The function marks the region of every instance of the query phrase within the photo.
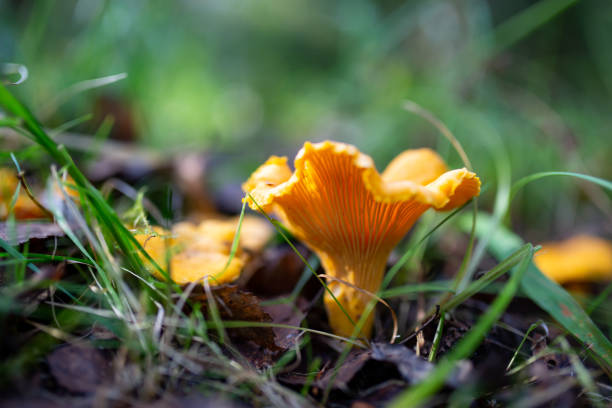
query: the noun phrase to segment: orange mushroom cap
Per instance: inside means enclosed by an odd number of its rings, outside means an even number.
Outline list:
[[[546,276],[560,284],[598,282],[612,280],[612,244],[608,241],[594,236],[584,235],[579,235],[563,241],[544,243],[541,248],[534,256],[534,263]]]
[[[19,180],[15,172],[6,168],[0,168],[0,220],[6,219],[9,214],[9,209],[15,192],[19,184]],[[46,214],[27,194],[22,187],[12,209],[16,219],[21,220],[41,218],[46,217]]]
[[[239,238],[239,245],[234,257],[229,261],[232,244],[238,223],[238,218],[226,219],[208,219],[197,225],[186,222],[177,223],[170,232],[160,227],[153,227],[153,231],[148,233],[138,233],[133,235],[153,260],[161,267],[167,270],[169,265],[171,279],[179,284],[186,284],[203,280],[208,277],[210,285],[214,285],[231,282],[237,279],[249,259],[250,254],[261,250],[272,234],[272,230],[266,221],[256,217],[244,217]],[[149,265],[152,272],[159,278],[163,278],[158,270]],[[242,252],[247,249],[248,253]]]
[[[318,255],[327,274],[338,280],[329,280],[328,286],[351,318],[356,324],[371,296],[338,281],[342,280],[371,293],[377,292],[380,286],[389,254],[425,210],[432,208],[441,211],[460,206],[480,192],[480,181],[475,174],[465,169],[448,171],[439,156],[429,149],[407,150],[392,161],[382,175],[377,172],[372,159],[351,145],[328,141],[314,144],[307,142],[295,158],[295,173],[288,168],[286,158],[273,156],[255,171],[242,188],[251,195],[247,200],[251,208],[276,213],[290,231],[306,244]],[[326,293],[325,303],[331,327],[335,333],[349,337],[355,329],[332,297]],[[369,315],[362,331],[363,336],[370,337],[373,318]]]

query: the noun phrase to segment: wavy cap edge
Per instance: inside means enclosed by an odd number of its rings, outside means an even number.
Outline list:
[[[412,200],[428,205],[439,211],[445,211],[458,207],[479,194],[481,183],[476,174],[464,168],[447,171],[427,185],[421,185],[411,180],[385,182],[382,175],[377,170],[371,157],[359,151],[355,146],[338,142],[325,141],[318,143],[306,142],[297,154],[294,162],[296,170],[291,174],[286,157],[272,156],[252,173],[251,177],[242,186],[243,190],[251,195],[255,201],[248,197],[247,202],[252,209],[257,210],[261,207],[266,212],[272,211],[275,199],[290,194],[293,185],[299,182],[305,169],[305,163],[310,155],[330,150],[335,154],[352,156],[352,163],[356,170],[361,172],[365,188],[372,193],[373,198],[378,202],[393,203]],[[282,174],[274,174],[278,170]]]

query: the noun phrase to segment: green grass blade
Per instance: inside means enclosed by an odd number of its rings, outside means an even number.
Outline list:
[[[507,272],[512,268],[517,265],[532,248],[531,244],[525,244],[501,262],[495,267],[484,274],[485,275],[473,282],[463,291],[457,294],[441,306],[442,313],[447,312],[451,310],[459,305],[469,298],[482,291],[486,287]]]
[[[612,343],[604,335],[573,297],[560,286],[543,275],[535,265],[531,265],[526,274],[522,289],[529,298],[558,321],[572,334],[604,361],[608,370],[612,370]]]
[[[436,282],[428,282],[413,284],[405,285],[392,288],[381,292],[380,295],[383,298],[389,298],[403,296],[409,294],[415,293],[432,292],[447,292],[452,291],[451,286],[453,281],[438,281]]]
[[[537,328],[543,323],[540,320],[535,323],[532,324],[525,333],[520,343],[516,349],[506,368],[506,371],[509,371],[520,352],[530,333]]]
[[[246,203],[246,197],[243,201],[243,203],[239,217],[237,228],[235,233],[228,258],[223,270],[216,275],[212,277],[212,280],[216,280],[223,276],[223,275],[227,270],[235,256],[238,249],[242,225],[244,217],[247,201]]]
[[[437,352],[439,348],[444,328],[445,316],[447,315],[444,313],[442,313],[439,319],[437,328],[435,333],[433,342],[428,358],[428,362],[434,362]]]
[[[507,150],[504,145],[502,137],[497,132],[497,130],[481,117],[480,113],[471,118],[486,135],[482,141],[492,157],[495,166],[496,180],[496,189],[493,210],[493,214],[500,223],[507,211],[512,180],[511,173],[511,165]],[[474,250],[471,260],[457,289],[458,292],[463,291],[471,281],[478,266],[481,262],[484,256],[488,242],[487,238],[479,240]],[[481,191],[481,195],[485,193],[486,189],[484,185]]]
[[[392,281],[401,268],[409,261],[414,254],[417,248],[427,240],[433,233],[450,220],[466,207],[471,201],[468,201],[467,203],[451,212],[450,214],[445,217],[419,240],[415,245],[411,246],[393,266],[389,270],[386,274],[381,285],[381,290],[383,290],[390,285]]]
[[[99,191],[92,185],[78,168],[64,147],[56,144],[46,133],[31,112],[12,95],[5,87],[0,84],[0,107],[22,120],[24,128],[30,133],[31,137],[47,151],[53,159],[66,168],[78,187],[85,195],[101,224],[114,239],[119,247],[125,255],[128,262],[133,270],[140,271],[146,270],[142,260],[138,255],[139,251],[164,277],[168,274],[154,262],[133,236],[125,227],[115,212],[109,205]],[[173,288],[178,291],[177,287]]]
[[[512,17],[500,25],[495,31],[495,43],[494,54],[508,48],[538,28],[542,26],[548,21],[568,8],[577,2],[577,0],[543,0],[535,3],[518,14]]]
[[[592,176],[579,173],[570,172],[554,171],[548,172],[541,172],[529,175],[521,179],[514,183],[511,190],[510,196],[510,200],[512,200],[518,191],[522,188],[527,184],[540,179],[552,176],[567,176],[574,177],[588,181],[598,185],[612,192],[612,182],[607,180]]]
[[[560,286],[543,275],[535,265],[531,264],[527,270],[521,287],[523,291],[530,299],[554,318],[570,333],[574,336],[593,352],[601,361],[602,367],[608,371],[612,370],[612,343],[593,322],[590,317],[571,295]],[[490,240],[489,249],[496,258],[501,259],[522,245],[522,239],[500,225],[495,232],[495,236]],[[489,232],[489,226],[492,221],[491,216],[482,212],[479,216],[479,225],[477,229],[478,237]],[[471,228],[471,218],[460,219],[460,224],[463,229]]]
[[[531,261],[534,249],[528,246],[528,253],[524,254],[520,264],[495,300],[478,322],[456,346],[438,363],[436,367],[424,381],[400,394],[388,407],[395,408],[403,408],[420,406],[425,402],[443,386],[445,380],[455,368],[458,361],[468,357],[480,344],[489,330],[503,313],[515,294]]]
[[[49,136],[53,138],[58,135],[76,127],[84,123],[89,121],[93,118],[93,114],[89,113],[68,121],[55,128],[48,131]]]
[[[464,165],[469,171],[473,171],[472,165],[463,147],[459,141],[445,124],[430,112],[419,105],[415,101],[406,100],[403,105],[404,109],[421,117],[427,121],[439,131],[449,142],[460,157]],[[468,245],[463,258],[459,269],[456,274],[452,288],[454,290],[460,289],[461,283],[468,280],[466,276],[470,262],[472,258],[472,254],[475,238],[475,233],[478,210],[478,196],[474,196],[470,201],[473,205],[473,219],[472,230],[469,236]]]
[[[596,298],[589,303],[587,307],[587,312],[588,314],[592,314],[594,310],[598,308],[610,295],[612,292],[612,282],[608,284],[606,288],[599,293]]]
[[[24,262],[26,262],[26,257],[14,248],[7,242],[0,238],[0,246],[8,255],[17,260]],[[35,265],[28,261],[27,267],[36,273],[42,273]]]

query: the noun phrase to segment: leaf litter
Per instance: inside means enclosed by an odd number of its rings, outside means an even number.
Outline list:
[[[405,342],[393,345],[376,341],[352,349],[337,370],[336,361],[344,343],[315,333],[330,331],[320,297],[319,285],[293,250],[277,241],[260,251],[247,251],[245,278],[236,283],[211,287],[210,295],[197,286],[189,296],[184,311],[189,315],[195,313],[195,306],[203,316],[210,317],[211,294],[222,321],[242,323],[226,327],[229,342],[221,350],[229,358],[236,349],[246,361],[248,366],[263,373],[270,369],[275,374],[272,382],[320,401],[327,388],[333,388],[329,402],[336,406],[383,406],[409,386],[418,384],[430,375],[437,364],[426,359],[433,346],[437,317],[421,330],[422,343],[417,354],[416,336],[412,336],[414,327],[404,327]],[[585,400],[576,380],[576,369],[555,340],[566,333],[549,320],[546,333],[539,329],[526,336],[529,325],[547,315],[533,312],[533,305],[519,296],[468,360],[461,360],[446,381],[437,401],[467,392],[473,383],[482,384],[476,398],[484,403],[513,401],[518,391],[542,398],[562,386],[551,398],[561,402]],[[52,382],[38,383],[31,403],[49,404],[82,403],[84,407],[92,401],[86,396],[117,385],[116,369],[111,363],[122,351],[116,346],[106,349],[98,348],[105,341],[121,342],[127,340],[120,330],[108,330],[113,325],[104,319],[83,325],[74,333],[89,338],[93,343],[66,341],[51,349],[44,359]],[[84,268],[48,261],[38,266],[42,274],[25,273],[25,279],[33,285],[46,281],[53,282],[48,290],[32,289],[15,299],[24,305],[21,313],[12,313],[12,322],[26,316],[42,321],[38,314],[51,298],[53,304],[74,301],[60,290],[58,284],[82,283]],[[441,360],[471,328],[490,302],[491,296],[483,291],[448,314],[436,358]],[[191,404],[244,405],[231,398],[227,399],[186,392],[177,385],[187,382],[191,385],[210,380],[196,376],[187,376],[153,399],[152,406],[187,406]],[[17,243],[36,248],[37,242],[48,243],[64,234],[54,223],[17,221],[12,227],[17,231]],[[562,300],[551,313],[562,323],[566,320],[584,327],[590,326],[589,322],[576,323],[575,306],[559,291],[557,298]],[[432,274],[443,277],[450,264],[459,264],[462,251],[451,259],[426,258]],[[407,306],[407,321],[416,321],[420,301],[399,297],[389,300],[397,310],[400,304]],[[604,395],[607,381],[594,364],[587,364],[599,390]],[[84,294],[95,299],[104,292],[93,293],[84,285],[80,292],[70,291],[76,299]],[[382,314],[377,319],[378,329],[390,330],[389,318]],[[0,229],[3,240],[8,241],[8,223],[2,223]],[[516,354],[516,360],[508,373],[500,371]],[[210,216],[212,197],[200,210]],[[138,360],[135,356],[127,356],[128,366],[135,367]],[[34,395],[41,392],[54,395],[52,399],[39,398]],[[207,351],[196,360],[205,360],[215,354]],[[309,251],[299,246],[302,256],[309,258]],[[198,180],[184,180],[184,186],[194,185]],[[40,363],[33,375],[41,375]],[[553,305],[540,301],[540,305],[549,308]],[[288,363],[282,360],[294,352]],[[134,384],[138,383],[140,376],[133,376]],[[528,314],[522,313],[521,308],[532,311]],[[5,276],[9,271],[5,266],[2,271]],[[167,330],[162,321],[161,331]],[[173,347],[182,345],[175,340]]]

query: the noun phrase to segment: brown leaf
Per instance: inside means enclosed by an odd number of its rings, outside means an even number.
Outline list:
[[[311,305],[302,298],[298,298],[296,304],[288,303],[275,304],[263,306],[263,310],[271,316],[273,322],[277,324],[281,324],[299,327],[306,314]],[[273,327],[275,338],[275,342],[277,346],[285,350],[293,347],[303,332],[298,329]]]
[[[19,222],[15,223],[15,229],[14,231],[8,226],[6,222],[0,222],[0,238],[5,241],[20,243],[23,243],[31,239],[43,239],[53,237],[63,236],[64,234],[63,230],[56,224],[44,222]]]
[[[355,404],[358,403],[371,404],[377,407],[384,406],[402,391],[406,389],[406,385],[404,382],[393,379],[384,382],[367,390],[360,396],[360,400],[353,402],[352,408],[356,408]]]
[[[54,284],[49,286],[47,284],[39,285],[46,281],[59,281],[64,274],[65,270],[66,262],[61,262],[60,264],[54,265],[47,264],[39,266],[38,273],[30,274],[26,285],[31,289],[27,289],[21,292],[17,297],[22,304],[21,309],[21,313],[26,316],[34,312],[40,303],[45,301],[52,297],[55,290]]]
[[[91,330],[90,338],[94,341],[101,340],[114,340],[118,339],[115,333],[100,324],[96,322],[92,325]]]
[[[431,363],[424,359],[416,355],[413,351],[402,345],[394,345],[382,343],[372,343],[372,358],[378,361],[382,361],[392,363],[396,366],[398,370],[404,379],[412,384],[419,382],[428,376],[433,367]]]
[[[233,320],[255,322],[272,322],[272,317],[267,313],[263,309],[260,305],[260,301],[258,297],[248,292],[244,291],[233,285],[225,285],[211,288],[222,320]],[[265,349],[274,353],[281,351],[275,342],[275,334],[272,328],[266,327],[245,327],[241,328],[228,329],[228,334],[236,341],[252,342]],[[205,294],[195,297],[207,302]]]
[[[89,393],[93,392],[101,385],[110,379],[110,369],[109,364],[103,354],[97,349],[84,345],[69,345],[56,349],[47,359],[52,374],[60,385],[72,392],[83,393]]]
[[[335,367],[331,366],[328,370],[323,371],[321,376],[314,382],[316,386],[322,389],[326,389],[332,380],[334,388],[346,389],[348,384],[356,374],[360,371],[363,366],[371,357],[371,351],[359,349],[360,350],[352,350],[343,363],[336,372]]]
[[[425,379],[433,369],[434,365],[426,360],[418,356],[410,349],[400,344],[372,343],[372,351],[371,356],[373,360],[388,362],[394,364],[397,368],[403,379],[412,384],[415,384]],[[447,378],[446,383],[451,386],[456,387],[464,383],[472,368],[471,362],[466,361],[462,361],[458,363],[452,375]]]
[[[255,270],[247,283],[247,288],[252,291],[263,296],[270,297],[279,296],[291,292],[299,280],[304,270],[304,263],[294,251],[289,246],[283,246],[279,247],[273,247],[265,250],[261,257],[261,266]],[[307,255],[307,250],[301,250],[300,252]]]
[[[334,379],[334,367],[332,366],[327,370],[322,371],[322,375],[315,381],[315,385],[322,389],[326,388],[333,379],[333,388],[347,389],[348,384],[362,369],[368,361],[380,362],[393,364],[404,380],[412,384],[418,383],[427,377],[434,368],[433,364],[416,355],[412,350],[404,346],[384,343],[372,343],[370,350],[352,350],[344,362],[339,368]],[[468,375],[471,371],[471,364],[467,362],[460,362],[452,375],[445,382],[452,387],[456,387],[465,382]],[[377,365],[367,366],[373,369]]]

